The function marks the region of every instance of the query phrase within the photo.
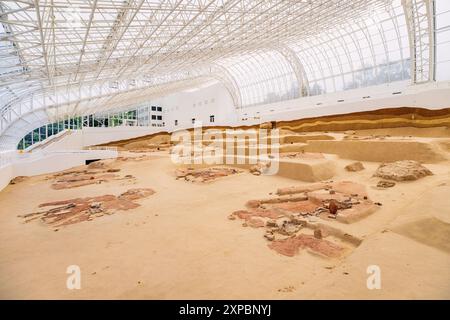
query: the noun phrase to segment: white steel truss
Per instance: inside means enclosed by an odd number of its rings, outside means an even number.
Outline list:
[[[433,0],[403,0],[403,4],[409,33],[410,35],[410,47],[412,60],[411,67],[412,79],[414,83],[420,83],[435,80],[436,74],[435,65],[436,67],[435,29],[435,21],[433,17],[435,16],[435,4]]]
[[[355,85],[370,85],[369,72],[382,77],[387,71],[386,82],[392,81],[390,72],[398,67],[403,79],[409,77],[410,58],[415,82],[433,80],[433,0],[319,0],[22,0],[18,1],[2,0],[0,4],[0,148],[10,147],[24,130],[32,130],[46,121],[57,121],[69,115],[74,116],[129,107],[150,98],[163,95],[215,79],[223,83],[237,108],[324,92],[342,90]],[[402,30],[407,23],[409,34],[406,42]],[[400,16],[398,7],[405,11]]]

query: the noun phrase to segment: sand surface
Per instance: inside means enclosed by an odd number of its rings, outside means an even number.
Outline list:
[[[266,198],[278,188],[305,185],[309,183],[278,176],[254,176],[247,171],[222,178],[210,183],[201,184],[175,179],[175,166],[170,160],[168,152],[148,152],[148,159],[140,161],[115,162],[122,175],[130,174],[137,178],[130,180],[116,180],[69,189],[55,190],[45,175],[32,177],[0,191],[0,299],[11,299],[229,299],[450,299],[450,162],[446,160],[425,165],[435,174],[416,181],[397,183],[393,188],[379,189],[374,187],[380,179],[372,177],[380,163],[362,161],[365,170],[357,172],[347,172],[344,168],[354,160],[335,158],[336,173],[332,180],[349,180],[364,184],[371,199],[383,204],[377,211],[361,221],[349,224],[332,222],[333,226],[364,241],[349,254],[339,259],[323,258],[304,251],[293,257],[283,256],[270,249],[261,229],[243,228],[240,221],[231,221],[226,218],[234,211],[242,209],[248,200]],[[83,197],[91,197],[109,194],[118,195],[132,188],[151,188],[157,192],[148,198],[137,200],[141,207],[54,229],[38,220],[27,223],[17,215],[35,212],[41,203]],[[66,289],[66,267],[77,264],[81,270],[81,290]],[[366,285],[367,269],[372,264],[381,268],[381,290],[369,290]]]

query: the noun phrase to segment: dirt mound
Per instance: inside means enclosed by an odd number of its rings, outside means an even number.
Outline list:
[[[25,176],[18,176],[14,178],[10,181],[11,186],[12,185],[19,183],[20,183],[29,179],[29,177]]]
[[[192,168],[182,169],[177,169],[175,173],[176,175],[176,179],[184,179],[185,181],[205,183],[203,182],[210,182],[218,179],[219,178],[241,173],[243,171],[236,169],[232,168],[212,167],[210,168],[204,168],[196,169]]]
[[[89,221],[107,214],[113,214],[118,211],[130,210],[141,206],[133,201],[145,198],[155,193],[154,189],[144,188],[142,189],[131,189],[118,196],[110,195],[105,195],[94,197],[78,198],[66,200],[44,203],[39,205],[40,208],[47,207],[54,207],[51,209],[32,213],[21,216],[26,223],[38,219],[53,227],[58,227],[78,223],[84,221]]]
[[[379,177],[385,179],[399,181],[409,181],[416,180],[425,176],[432,175],[431,171],[416,161],[410,160],[405,160],[403,161],[397,161],[392,163],[382,164],[379,167],[375,172],[374,177]]]
[[[365,169],[362,163],[360,162],[355,162],[350,164],[346,166],[345,165],[345,169],[350,172],[354,172],[361,171]]]

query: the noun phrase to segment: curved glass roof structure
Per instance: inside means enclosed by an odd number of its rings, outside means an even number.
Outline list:
[[[151,0],[3,0],[0,5],[0,149],[13,148],[24,134],[44,124],[58,121],[68,115],[77,116],[114,109],[126,108],[152,98],[203,84],[214,79],[223,83],[231,95],[234,105],[238,108],[404,80],[414,83],[449,79],[450,55],[450,3],[444,0]]]

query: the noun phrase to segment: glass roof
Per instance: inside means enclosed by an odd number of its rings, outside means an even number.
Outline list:
[[[154,97],[201,85],[213,79],[220,81],[226,86],[238,108],[382,83],[411,78],[411,69],[423,70],[412,57],[409,34],[416,33],[419,39],[432,32],[421,25],[426,18],[405,15],[411,6],[411,14],[419,13],[423,6],[429,11],[430,0],[197,0],[25,0],[17,1],[1,0],[0,7],[0,143],[12,135],[10,126],[40,126],[25,116],[39,111],[41,121],[55,121],[67,115],[80,115],[128,107]],[[417,19],[418,30],[411,29],[413,19]],[[425,52],[429,46],[423,46],[420,53]],[[443,64],[449,60],[440,56]]]

